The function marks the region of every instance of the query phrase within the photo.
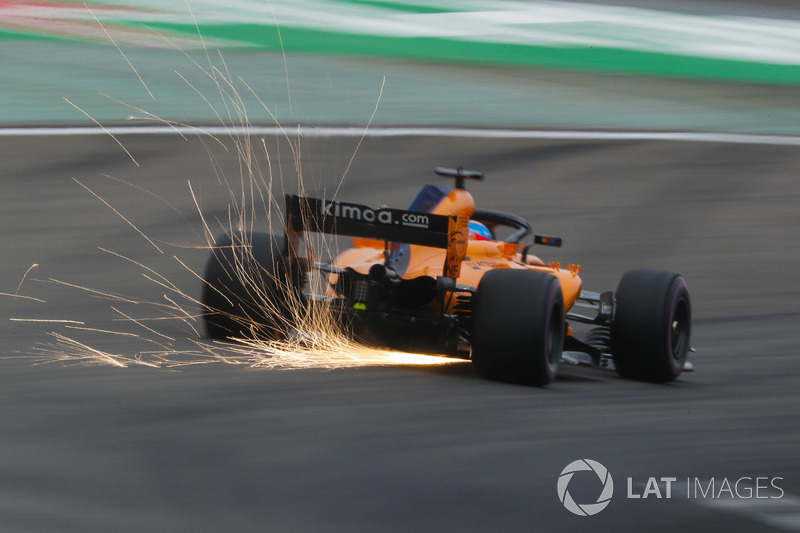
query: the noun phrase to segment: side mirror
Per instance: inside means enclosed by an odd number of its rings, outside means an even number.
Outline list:
[[[534,243],[537,244],[556,247],[561,247],[562,243],[561,237],[536,234],[534,236]]]

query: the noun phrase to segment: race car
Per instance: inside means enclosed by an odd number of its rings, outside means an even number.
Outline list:
[[[435,174],[455,180],[455,186],[424,185],[407,210],[368,206],[286,194],[284,235],[238,231],[218,238],[206,267],[202,300],[208,335],[216,339],[278,339],[296,335],[304,323],[297,307],[322,306],[348,336],[366,344],[411,352],[437,354],[471,360],[478,375],[494,380],[543,386],[555,380],[561,363],[614,367],[623,378],[664,383],[693,368],[686,358],[690,350],[691,306],[687,284],[680,274],[663,270],[636,269],[624,274],[615,290],[600,293],[583,290],[579,265],[544,262],[530,252],[533,245],[561,247],[560,237],[532,233],[531,225],[518,215],[475,207],[474,199],[465,187],[466,180],[484,180],[483,173],[458,168],[436,168]],[[326,262],[316,262],[309,237],[313,234],[350,236],[354,244]],[[325,280],[322,287],[310,287],[311,272]],[[588,332],[578,337],[572,324],[589,324]]]

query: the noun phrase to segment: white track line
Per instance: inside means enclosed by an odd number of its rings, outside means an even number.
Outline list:
[[[767,525],[790,531],[800,531],[800,498],[786,493],[782,498],[778,499],[703,499],[693,501],[705,507],[712,509],[744,516]]]
[[[735,490],[747,494],[751,497],[729,497],[728,493],[721,491],[716,494],[714,488],[710,488],[711,497],[697,497],[697,487],[713,487],[708,479],[702,480],[696,479],[694,498],[689,487],[689,480],[687,478],[684,492],[681,480],[672,487],[671,499],[676,500],[684,499],[694,504],[716,511],[739,515],[772,527],[789,531],[800,531],[800,497],[783,491],[780,497],[775,497],[774,490],[769,497],[752,497],[758,495],[757,488],[751,483],[734,486]],[[648,486],[644,483],[636,483],[639,495]],[[666,484],[662,482],[659,485],[660,494],[667,494]]]
[[[800,146],[800,136],[788,136],[726,133],[628,131],[586,131],[576,130],[568,131],[497,129],[442,127],[372,127],[366,133],[366,137],[435,137],[558,140],[593,141],[668,141],[790,146]],[[364,127],[348,127],[306,126],[282,128],[275,126],[231,127],[217,126],[204,127],[136,126],[109,126],[104,129],[94,126],[79,126],[49,127],[29,126],[25,127],[0,127],[0,137],[31,136],[36,137],[86,135],[182,135],[186,136],[209,135],[235,135],[311,137],[359,137],[365,134]]]

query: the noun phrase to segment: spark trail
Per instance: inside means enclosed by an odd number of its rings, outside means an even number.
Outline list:
[[[72,179],[163,255],[168,248],[202,249],[232,258],[223,266],[233,283],[238,285],[258,309],[258,313],[236,312],[210,307],[147,264],[147,260],[105,248],[100,249],[115,258],[140,268],[142,277],[163,294],[152,300],[51,278],[48,282],[80,291],[89,296],[111,301],[110,314],[118,329],[73,318],[11,319],[15,321],[62,325],[65,331],[51,331],[52,342],[37,345],[29,355],[41,363],[177,368],[189,365],[220,363],[263,369],[330,369],[377,365],[428,365],[443,364],[459,360],[421,354],[410,354],[364,346],[353,340],[328,307],[305,297],[308,293],[325,294],[329,283],[328,274],[309,268],[301,274],[306,286],[303,292],[296,290],[286,270],[267,271],[254,256],[249,234],[259,227],[271,234],[283,234],[283,227],[274,221],[283,219],[282,197],[287,188],[305,194],[309,191],[304,181],[301,137],[288,134],[258,91],[230,72],[220,53],[218,65],[204,46],[206,65],[192,62],[204,75],[215,82],[220,103],[202,94],[202,102],[211,108],[229,135],[205,135],[197,128],[210,161],[211,168],[228,199],[227,218],[208,219],[191,180],[187,189],[200,222],[193,231],[202,241],[192,244],[166,243],[148,235],[136,222],[133,214],[124,215],[112,202],[76,178]],[[241,93],[251,93],[273,120],[290,150],[293,164],[291,170],[284,170],[280,157],[270,153],[266,140],[253,134]],[[206,315],[225,313],[237,327],[224,342],[203,337],[203,322]],[[335,237],[312,235],[307,244],[315,256],[337,256]],[[338,191],[376,115],[386,82],[383,78],[373,111],[334,190]],[[238,169],[226,169],[216,158],[205,138],[237,155]],[[122,141],[86,111],[63,98],[109,134],[136,166],[141,166]],[[264,335],[264,325],[259,317],[265,314],[281,317],[277,335]],[[145,120],[187,128],[109,96],[113,100],[142,114]],[[171,256],[183,272],[208,284],[204,277],[176,254]],[[157,197],[174,210],[170,202],[130,182],[106,175],[117,183]],[[219,245],[218,229],[225,234],[237,236],[227,248]],[[176,73],[193,93],[198,91],[183,74]],[[276,299],[266,286],[277,286],[281,297]],[[174,334],[176,326],[187,333],[182,339]],[[158,327],[170,322],[169,335]],[[141,345],[132,355],[130,345]],[[230,295],[226,295],[225,300],[234,305]],[[123,50],[111,40],[124,57]],[[146,80],[139,78],[147,90]]]

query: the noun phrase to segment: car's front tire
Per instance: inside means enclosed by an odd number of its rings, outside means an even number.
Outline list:
[[[559,281],[555,276],[542,272],[517,269],[496,269],[486,273],[480,282],[474,298],[471,339],[473,364],[477,373],[483,377],[497,380],[542,386],[555,380],[563,349],[565,329],[563,293]]]
[[[687,286],[682,276],[673,272],[661,270],[638,269],[627,272],[622,278],[616,291],[614,316],[611,325],[611,351],[617,372],[624,378],[663,383],[675,380],[683,370],[690,346],[691,324],[691,305]]]

